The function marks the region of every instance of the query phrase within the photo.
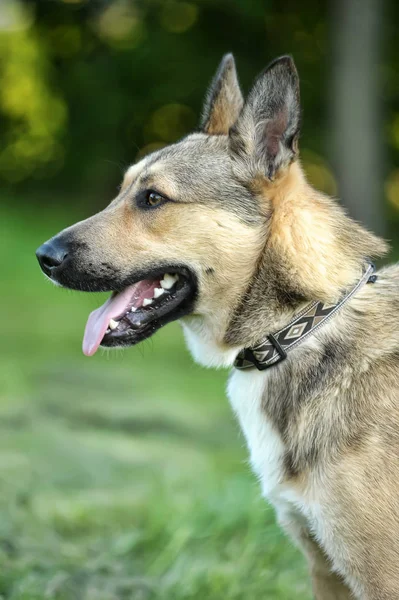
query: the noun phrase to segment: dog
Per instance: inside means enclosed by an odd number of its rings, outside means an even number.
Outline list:
[[[387,252],[387,243],[351,219],[336,201],[315,190],[306,180],[299,158],[300,105],[298,76],[292,57],[284,56],[272,62],[256,80],[245,102],[242,96],[232,55],[224,56],[206,98],[200,129],[178,142],[149,155],[127,170],[119,194],[105,210],[61,232],[36,250],[41,269],[56,284],[76,290],[113,292],[108,301],[88,317],[82,351],[90,356],[100,347],[123,347],[137,344],[171,321],[180,320],[188,346],[195,360],[208,367],[232,367],[227,393],[247,440],[252,468],[260,480],[263,495],[274,505],[278,521],[307,557],[316,600],[391,600],[399,597],[399,268],[393,265],[375,272],[370,260]]]

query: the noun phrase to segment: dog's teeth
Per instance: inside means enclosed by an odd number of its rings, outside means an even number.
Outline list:
[[[136,307],[132,306],[130,310],[132,311],[130,312],[134,312],[138,309]]]
[[[166,273],[163,278],[160,282],[161,287],[164,289],[168,290],[172,288],[175,283],[178,279],[178,275],[173,275]]]
[[[156,299],[162,295],[163,293],[164,295],[164,290],[161,286],[161,288],[155,288],[153,293],[153,297]]]
[[[111,329],[109,328],[108,327],[105,333],[108,334],[111,332]]]
[[[118,322],[111,318],[109,322],[109,329],[113,330],[117,328],[119,324]]]
[[[152,304],[153,300],[150,298],[146,298],[143,300],[143,304],[142,304],[144,307],[149,305]]]

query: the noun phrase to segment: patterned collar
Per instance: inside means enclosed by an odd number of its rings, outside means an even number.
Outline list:
[[[331,305],[320,302],[314,302],[307,306],[284,328],[273,334],[268,335],[252,348],[246,348],[239,352],[234,363],[235,368],[242,370],[256,367],[260,371],[267,369],[281,362],[286,358],[288,353],[310,335],[316,331],[334,315],[365,283],[374,283],[378,277],[372,273],[376,270],[373,264],[368,262],[361,278],[348,294],[344,295],[337,304]]]

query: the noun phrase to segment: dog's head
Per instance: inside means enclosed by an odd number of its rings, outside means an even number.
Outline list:
[[[91,356],[99,346],[125,346],[135,344],[151,335],[162,325],[190,314],[208,316],[224,324],[248,285],[265,238],[265,222],[268,216],[257,195],[255,182],[260,173],[272,181],[282,166],[287,165],[295,155],[299,121],[298,80],[293,62],[288,56],[275,61],[258,79],[245,105],[238,83],[233,56],[227,55],[223,60],[215,77],[206,101],[200,131],[145,158],[127,170],[118,196],[100,213],[63,231],[40,247],[37,254],[42,270],[54,282],[64,287],[86,291],[111,291],[112,295],[105,305],[90,315],[85,334],[84,351]]]
[[[275,61],[259,77],[244,104],[238,83],[233,57],[228,54],[223,60],[211,86],[204,110],[200,131],[145,158],[127,170],[119,194],[104,211],[63,231],[40,247],[37,254],[42,270],[54,282],[64,287],[86,291],[109,291],[113,294],[104,305],[89,316],[83,346],[85,354],[92,355],[100,345],[108,347],[133,345],[148,337],[167,322],[186,317],[201,328],[205,322],[219,332],[219,339],[223,339],[238,307],[243,305],[273,225],[270,216],[274,209],[270,199],[278,196],[295,164],[300,117],[298,76],[292,59],[285,56]]]

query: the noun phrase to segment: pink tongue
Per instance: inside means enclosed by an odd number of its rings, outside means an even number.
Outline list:
[[[110,297],[103,305],[90,314],[86,326],[83,341],[83,353],[87,356],[92,356],[97,350],[101,342],[108,327],[110,319],[118,320],[118,318],[123,316],[132,306],[141,307],[144,299],[153,297],[153,290],[161,285],[158,280],[143,280]]]

